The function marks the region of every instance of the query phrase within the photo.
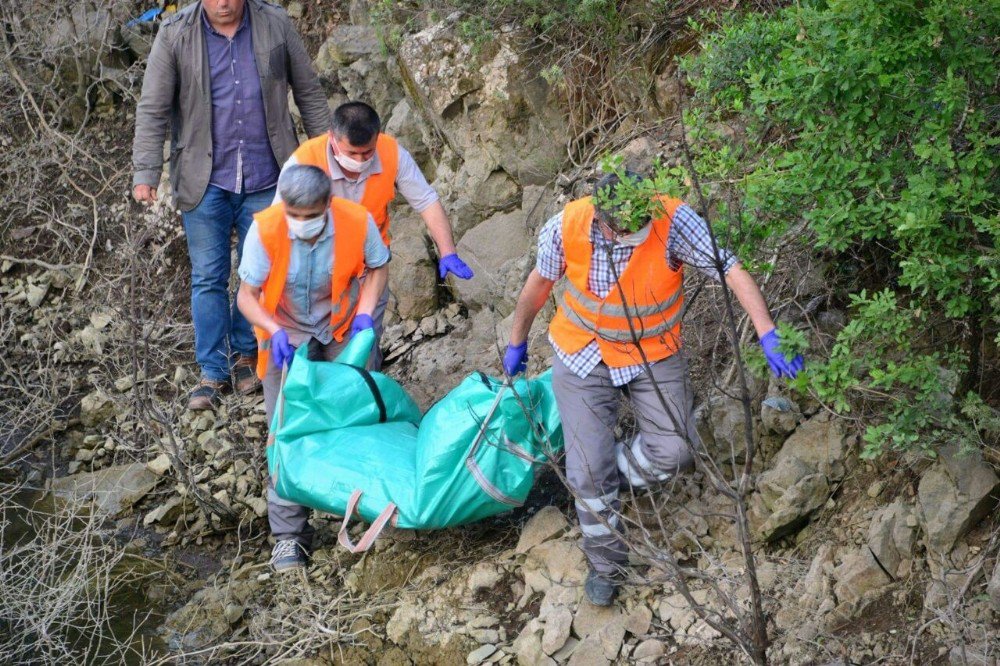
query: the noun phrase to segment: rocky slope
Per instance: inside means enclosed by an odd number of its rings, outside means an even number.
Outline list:
[[[171,310],[138,327],[109,299],[105,308],[76,302],[65,270],[5,262],[0,268],[0,295],[24,354],[51,348],[51,362],[75,369],[94,368],[76,391],[80,414],[58,421],[52,490],[63,499],[92,498],[139,553],[173,563],[198,561],[201,576],[175,586],[160,634],[173,659],[183,663],[450,663],[487,664],[734,663],[741,655],[683,599],[658,553],[667,553],[702,578],[692,583],[692,596],[706,611],[732,620],[748,598],[731,506],[698,472],[653,493],[631,495],[624,512],[638,534],[635,577],[614,609],[600,610],[581,600],[584,566],[571,504],[551,470],[528,508],[484,524],[432,534],[389,530],[371,553],[359,558],[338,549],[331,519],[319,516],[319,544],[308,579],[271,575],[266,566],[263,438],[266,427],[260,400],[231,397],[215,414],[182,414],[170,401],[188,381],[181,313]],[[857,425],[837,418],[809,399],[788,394],[778,383],[757,381],[753,388],[754,429],[763,453],[748,501],[774,663],[996,663],[1000,614],[996,461],[948,448],[934,461],[905,457],[869,463],[858,460]],[[559,91],[540,75],[543,63],[513,26],[479,48],[461,37],[457,15],[402,27],[397,51],[387,53],[359,3],[352,3],[351,21],[337,25],[319,48],[315,64],[333,100],[369,99],[433,180],[453,221],[460,252],[477,272],[475,281],[438,284],[432,251],[421,223],[404,205],[395,209],[387,367],[425,408],[475,368],[496,373],[515,296],[534,259],[534,237],[544,219],[589,187],[592,169],[571,167],[561,149],[568,138]],[[745,455],[741,405],[706,379],[728,368],[709,325],[688,328],[699,391],[699,428],[710,451],[720,461]],[[663,110],[680,106],[671,78],[660,71],[650,111],[663,121],[640,136],[628,131],[608,140],[636,167],[658,157],[679,161],[677,127]],[[168,348],[147,365],[102,365],[107,351],[138,342],[139,334]],[[545,367],[550,351],[539,321],[530,346],[532,372]],[[176,237],[167,217],[147,211],[159,247],[169,248]],[[802,302],[821,277],[807,269]],[[841,312],[812,313],[830,326],[843,319]],[[698,283],[704,301],[717,298],[717,286]],[[166,269],[176,257],[168,251],[155,257]]]

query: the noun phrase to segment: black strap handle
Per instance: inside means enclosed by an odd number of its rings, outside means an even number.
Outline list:
[[[371,392],[379,411],[379,423],[385,423],[387,420],[387,410],[381,393],[375,381],[370,372],[365,369],[347,364],[343,364],[356,371],[360,374]]]

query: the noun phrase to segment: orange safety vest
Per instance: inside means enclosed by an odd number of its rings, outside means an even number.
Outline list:
[[[590,196],[569,203],[564,209],[562,227],[568,285],[549,328],[551,338],[560,349],[568,354],[576,353],[596,339],[603,360],[609,367],[623,367],[641,363],[640,347],[649,363],[673,355],[680,347],[680,321],[683,302],[682,283],[683,271],[671,269],[665,256],[672,218],[681,201],[665,197],[661,198],[666,214],[653,221],[649,237],[636,248],[619,278],[620,289],[613,285],[606,297],[600,298],[589,289],[589,273],[594,248],[591,241],[594,207]],[[629,329],[630,318],[636,335]]]
[[[399,147],[397,141],[391,136],[380,133],[377,139],[376,148],[382,170],[379,174],[371,174],[365,181],[365,188],[360,204],[370,212],[381,233],[383,239],[388,248],[390,242],[388,206],[395,197],[395,183],[398,170],[399,156]],[[327,174],[331,173],[328,155],[329,135],[325,134],[308,140],[301,144],[293,154],[298,164],[315,166],[324,170]]]
[[[358,305],[360,290],[360,279],[365,269],[364,247],[367,231],[367,211],[361,205],[334,196],[329,203],[334,225],[333,266],[331,281],[331,297],[333,301],[330,326],[334,338],[340,342],[348,330]],[[260,302],[266,311],[273,316],[284,292],[291,254],[291,243],[283,203],[277,203],[254,215],[262,244],[271,261],[270,271],[261,289]],[[254,326],[258,344],[257,374],[263,380],[268,367],[270,336],[267,330]]]

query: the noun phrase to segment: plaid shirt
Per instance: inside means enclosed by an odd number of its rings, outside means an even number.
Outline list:
[[[692,209],[685,204],[677,209],[672,220],[667,245],[667,262],[675,271],[683,264],[695,268],[710,278],[719,281],[719,275],[714,264],[714,256],[707,223]],[[607,247],[611,245],[611,257],[618,275],[622,274],[635,248],[606,240],[600,231],[597,224],[590,226],[593,249],[588,278],[590,290],[600,298],[605,298],[614,285],[614,273],[608,260]],[[560,212],[548,220],[540,232],[536,268],[542,277],[556,282],[566,273],[566,261],[562,235],[563,214]],[[596,339],[577,353],[569,354],[559,348],[550,335],[549,339],[558,357],[576,376],[586,378],[602,360]],[[609,368],[613,386],[626,385],[643,371],[642,364],[617,368]],[[724,263],[724,273],[728,272],[739,260],[728,250],[719,247],[719,253]]]

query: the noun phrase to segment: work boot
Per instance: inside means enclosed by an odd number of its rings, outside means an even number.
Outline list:
[[[233,380],[233,387],[238,394],[245,395],[249,395],[261,389],[262,384],[258,378],[256,371],[257,359],[256,355],[239,355],[234,364],[232,372]]]
[[[611,606],[618,592],[619,584],[609,576],[602,575],[593,569],[590,569],[585,584],[585,592],[588,599],[593,605],[604,607]]]
[[[220,381],[213,380],[203,377],[196,388],[191,392],[188,404],[188,409],[194,411],[201,411],[214,409],[221,401],[221,397],[230,387],[229,382],[224,380]]]
[[[304,568],[307,562],[308,556],[303,546],[296,541],[290,540],[278,540],[273,548],[270,563],[275,572],[279,572]]]

